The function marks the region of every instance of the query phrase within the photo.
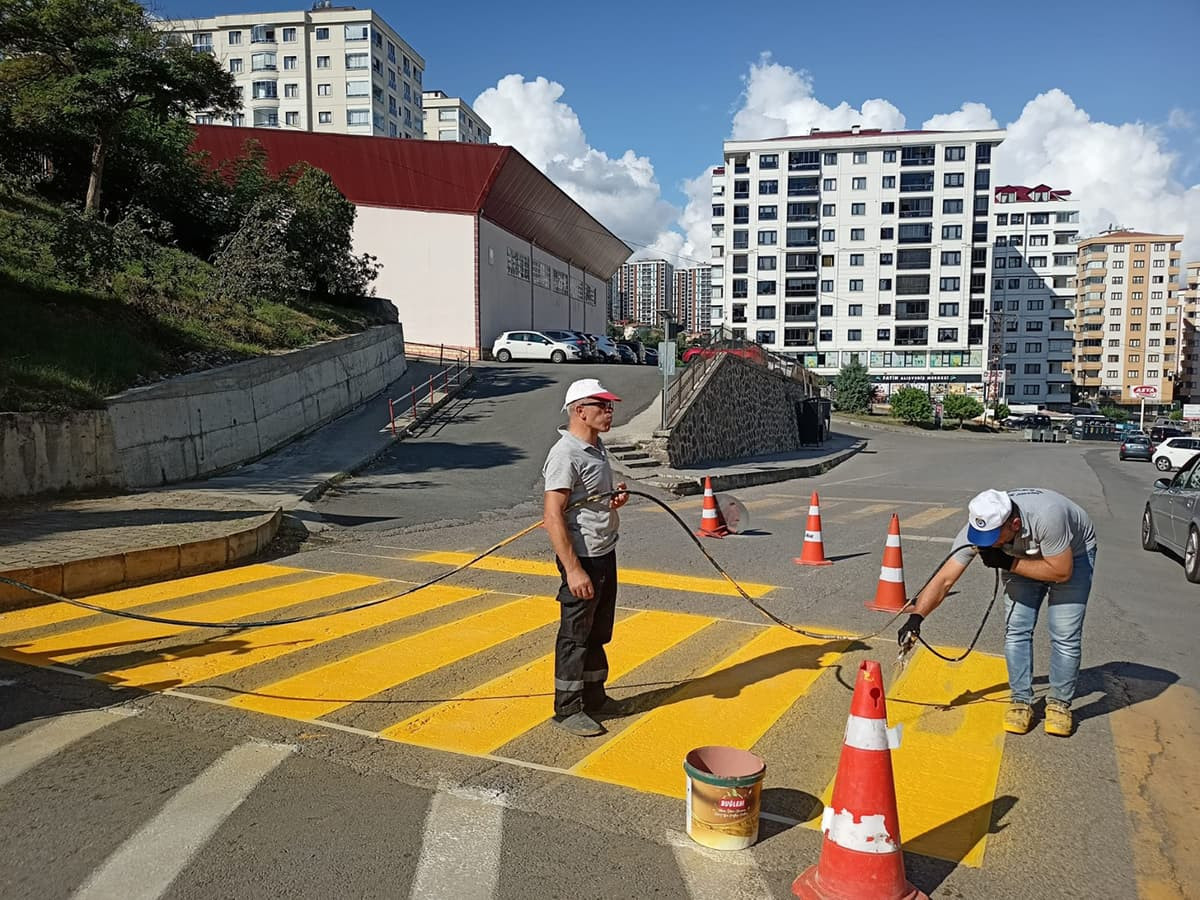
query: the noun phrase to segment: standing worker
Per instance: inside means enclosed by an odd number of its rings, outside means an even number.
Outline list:
[[[571,734],[583,737],[601,735],[606,730],[588,714],[617,706],[604,692],[609,669],[604,646],[612,637],[617,589],[616,544],[618,537],[618,509],[629,500],[624,492],[568,511],[571,505],[590,496],[613,491],[612,470],[600,435],[611,430],[614,403],[621,399],[604,388],[596,378],[575,380],[567,389],[563,410],[569,415],[567,427],[559,429],[560,438],[550,450],[544,465],[544,526],[549,535],[562,581],[557,597],[561,608],[561,620],[556,642],[554,722]],[[615,489],[625,491],[626,483],[619,483]]]
[[[1096,532],[1085,510],[1053,490],[1021,489],[1009,491],[985,490],[969,503],[968,523],[953,541],[956,548],[969,544],[948,559],[914,601],[915,610],[897,635],[902,648],[911,645],[919,634],[922,620],[940,605],[975,555],[989,568],[1001,569],[1006,597],[1005,653],[1011,696],[1004,722],[1006,732],[1026,734],[1033,726],[1032,656],[1033,632],[1043,600],[1048,597],[1048,627],[1051,644],[1048,694],[1045,713],[1045,731],[1050,735],[1069,736],[1074,728],[1070,705],[1075,695],[1080,662],[1083,622],[1092,581],[1097,548]]]

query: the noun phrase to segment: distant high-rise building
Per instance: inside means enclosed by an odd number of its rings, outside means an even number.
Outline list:
[[[226,119],[202,112],[194,116],[197,124],[290,128],[304,131],[421,139],[424,135],[422,96],[423,58],[373,10],[318,4],[306,11],[233,14],[212,17],[161,20],[157,27],[185,37],[197,51],[211,54],[234,78],[242,93],[243,110]]]
[[[624,263],[617,275],[617,296],[614,300],[614,307],[619,299],[621,316],[613,321],[658,327],[662,325],[662,312],[668,312],[674,317],[677,313],[674,301],[674,267],[663,259],[649,259]]]
[[[694,333],[708,330],[710,325],[711,287],[711,267],[706,265],[687,268],[677,268],[674,272],[674,301],[677,320],[685,333]]]
[[[429,140],[445,140],[485,144],[490,142],[491,128],[466,102],[459,98],[449,97],[442,91],[424,91],[422,96],[424,119],[424,137]]]
[[[1180,354],[1175,378],[1177,398],[1193,402],[1200,401],[1200,261],[1185,263],[1183,289],[1180,293],[1180,311],[1181,325]]]

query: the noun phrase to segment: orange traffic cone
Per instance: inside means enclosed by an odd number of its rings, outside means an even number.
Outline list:
[[[801,556],[793,560],[798,565],[824,566],[833,564],[830,560],[826,559],[824,551],[818,494],[814,491],[811,496],[806,528]]]
[[[874,601],[864,604],[870,609],[891,612],[898,612],[908,604],[904,579],[900,531],[898,515],[893,512],[889,527],[883,554],[880,576]]]
[[[880,664],[870,659],[860,664],[830,806],[824,809],[821,826],[824,836],[819,862],[802,873],[793,884],[793,893],[804,900],[929,900],[907,880],[904,868],[890,750],[899,745],[899,728],[887,729],[885,700]]]
[[[706,476],[703,500],[701,528],[696,531],[697,536],[706,537],[721,538],[731,533],[727,527],[721,515],[716,502],[711,482],[711,478]]]

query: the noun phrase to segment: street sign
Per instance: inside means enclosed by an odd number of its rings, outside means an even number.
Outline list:
[[[1186,419],[1200,419],[1200,404],[1183,404],[1183,417]]]
[[[658,350],[659,368],[663,370],[665,376],[670,377],[675,373],[676,361],[676,342],[672,341],[667,341],[658,343]]]
[[[1131,393],[1136,397],[1143,399],[1157,399],[1159,395],[1159,386],[1151,384],[1145,384],[1136,386],[1131,389]]]

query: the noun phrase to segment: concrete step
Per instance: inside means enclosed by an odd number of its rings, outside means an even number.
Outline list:
[[[622,461],[645,459],[649,457],[649,453],[642,451],[627,451],[614,454],[616,458]]]
[[[622,460],[623,465],[627,468],[633,469],[638,468],[657,468],[662,466],[657,460],[646,458],[644,459],[626,460]]]
[[[640,449],[639,445],[630,443],[606,443],[606,447],[609,452],[615,454],[619,454],[627,452],[636,451]]]

